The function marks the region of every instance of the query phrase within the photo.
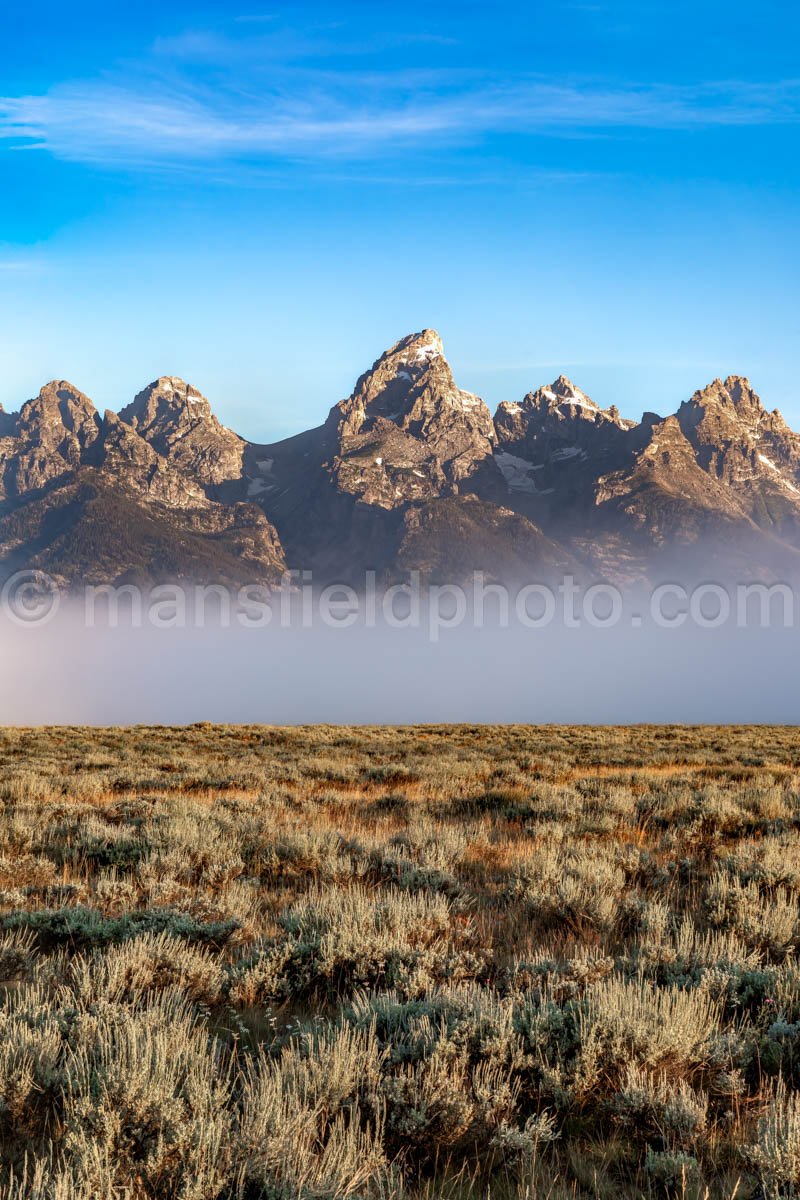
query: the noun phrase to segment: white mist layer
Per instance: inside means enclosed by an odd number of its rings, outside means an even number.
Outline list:
[[[3,669],[0,685],[0,722],[7,724],[110,724],[214,722],[288,724],[307,723],[530,722],[534,723],[727,722],[796,723],[800,718],[800,692],[796,680],[797,631],[790,629],[542,629],[464,629],[444,631],[433,645],[424,630],[384,629],[87,629],[63,611],[46,628],[0,628]]]

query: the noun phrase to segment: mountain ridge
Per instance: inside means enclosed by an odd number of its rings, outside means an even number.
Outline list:
[[[745,376],[712,380],[665,417],[646,411],[639,422],[622,417],[615,404],[603,409],[564,375],[491,413],[481,398],[457,386],[438,332],[428,328],[400,339],[359,376],[350,395],[332,405],[322,424],[276,443],[249,442],[219,422],[203,392],[177,376],[161,375],[118,412],[99,412],[90,398],[66,380],[51,380],[16,413],[0,413],[0,571],[40,566],[66,588],[83,583],[194,578],[201,582],[274,582],[288,569],[312,571],[317,582],[360,581],[369,569],[388,584],[417,569],[427,578],[456,582],[475,569],[509,582],[573,568],[622,580],[654,578],[681,556],[732,566],[749,577],[770,578],[800,570],[800,439],[776,409],[768,411]]]

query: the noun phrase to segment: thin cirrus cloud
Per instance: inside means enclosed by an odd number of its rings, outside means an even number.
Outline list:
[[[0,136],[13,147],[41,149],[60,159],[113,166],[186,164],[191,162],[284,160],[318,155],[349,159],[385,157],[421,148],[464,145],[493,133],[523,132],[570,136],[629,129],[684,129],[794,123],[800,118],[800,81],[776,81],[766,85],[734,81],[685,86],[606,87],[592,83],[555,84],[539,79],[521,79],[510,84],[465,80],[461,86],[452,76],[388,74],[361,78],[298,72],[295,77],[283,75],[277,85],[239,90],[211,89],[184,78],[121,86],[101,81],[60,84],[45,94],[0,97]]]

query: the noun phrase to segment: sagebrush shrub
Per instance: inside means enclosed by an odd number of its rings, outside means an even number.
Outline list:
[[[390,891],[372,893],[360,886],[346,890],[336,887],[314,891],[282,914],[279,920],[283,933],[260,951],[254,961],[243,968],[230,993],[237,1003],[250,1004],[284,998],[348,996],[361,987],[395,987],[408,996],[421,993],[443,979],[468,978],[479,971],[482,957],[471,950],[455,947],[450,905],[444,896]],[[470,945],[469,931],[463,924],[459,936]]]
[[[766,1196],[773,1200],[779,1197],[795,1197],[800,1191],[800,1093],[787,1091],[782,1080],[777,1086],[764,1114],[759,1118],[756,1140],[744,1149],[745,1156],[758,1172]]]
[[[784,1198],[800,1192],[795,1151],[800,1067],[799,786],[796,733],[787,729],[636,729],[453,727],[360,730],[197,726],[183,730],[0,730],[0,1195],[5,1200],[401,1200],[576,1200],[580,1197]]]
[[[786,889],[777,889],[772,896],[762,894],[754,881],[743,884],[725,872],[719,870],[709,882],[704,903],[704,915],[709,924],[720,929],[734,931],[748,946],[762,949],[778,962],[794,948],[800,926],[800,914],[797,897]]]
[[[613,1086],[631,1065],[677,1072],[696,1069],[711,1062],[721,1014],[720,1006],[705,991],[655,987],[645,979],[611,977],[588,990],[578,1012],[577,1024],[580,1047],[575,1073],[577,1088],[582,1091]]]
[[[383,1146],[384,1113],[380,1092],[382,1053],[371,1031],[344,1028],[292,1040],[275,1059],[260,1053],[245,1068],[241,1109],[237,1126],[236,1151],[238,1174],[251,1194],[289,1199],[293,1197],[369,1195],[382,1191],[392,1174]]]

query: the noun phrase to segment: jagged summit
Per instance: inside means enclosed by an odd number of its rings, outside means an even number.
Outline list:
[[[544,405],[557,408],[569,415],[584,419],[608,421],[623,427],[630,428],[636,423],[622,418],[615,404],[604,409],[564,375],[560,374],[552,384],[527,395],[521,403],[530,407]]]
[[[491,455],[495,434],[490,411],[480,398],[457,387],[439,335],[433,330],[427,329],[401,339],[375,361],[371,369],[360,376],[351,395],[333,407],[326,424],[329,467],[341,489],[368,502],[391,509],[425,495],[453,494]]]
[[[414,363],[426,362],[432,358],[444,356],[444,349],[442,339],[439,333],[433,329],[425,329],[417,333],[410,334],[398,341],[383,357],[387,357],[393,354],[401,354],[407,356],[407,361]]]
[[[731,375],[724,380],[716,379],[679,406],[677,415],[682,431],[692,446],[698,463],[708,474],[725,481],[737,495],[747,511],[761,522],[782,529],[798,520],[797,499],[800,495],[800,437],[791,431],[778,410],[767,411],[747,378]]]
[[[752,397],[756,395],[749,380],[746,376],[732,374],[723,379],[716,377],[703,388],[699,389],[694,396],[710,396],[715,394],[720,396],[730,398],[735,404],[744,395]]]
[[[576,496],[587,491],[587,477],[594,472],[606,472],[621,464],[625,457],[628,432],[635,423],[621,419],[615,406],[604,410],[562,373],[549,385],[528,393],[520,402],[499,404],[494,421],[497,440],[496,460],[508,487],[528,512],[535,511],[540,518],[544,511],[559,520],[559,514],[570,510]]]
[[[120,418],[138,429],[152,426],[169,414],[170,419],[188,421],[212,417],[210,403],[197,388],[176,376],[161,376],[137,394],[132,403],[120,411]]]
[[[540,395],[550,401],[570,404],[575,403],[581,406],[587,406],[592,409],[600,411],[599,406],[569,380],[564,374],[560,374],[550,386],[540,389],[539,393],[533,395]]]
[[[731,375],[724,380],[717,378],[695,393],[681,407],[706,407],[717,406],[732,410],[741,417],[752,419],[766,411],[759,397],[746,377]]]
[[[222,425],[213,413],[209,401],[196,387],[175,376],[162,376],[137,395],[132,403],[119,413],[121,420],[128,424],[160,454],[180,469],[189,473],[208,487],[241,477],[244,440]]]
[[[693,394],[689,400],[682,403],[677,413],[684,427],[696,427],[705,421],[715,428],[714,436],[719,437],[722,429],[747,431],[756,436],[765,431],[790,431],[778,409],[767,410],[747,377],[732,375],[723,380],[716,379]]]
[[[664,417],[646,412],[639,423],[621,418],[615,404],[603,409],[564,374],[513,402],[501,402],[493,419],[483,399],[457,386],[439,333],[429,327],[395,341],[359,376],[350,395],[334,404],[322,425],[270,446],[251,445],[220,423],[202,391],[178,376],[165,374],[151,382],[118,414],[99,415],[91,400],[66,380],[51,380],[15,414],[0,414],[0,563],[42,566],[68,581],[188,572],[208,576],[273,578],[283,567],[314,569],[316,582],[378,568],[390,579],[416,567],[445,580],[448,569],[530,563],[531,576],[546,562],[600,564],[608,574],[633,569],[646,576],[653,553],[715,539],[760,571],[783,555],[800,564],[800,440],[776,410],[768,412],[747,378],[735,375],[713,380]]]
[[[100,417],[92,400],[68,380],[54,379],[43,384],[36,396],[24,402],[18,412],[7,412],[0,404],[0,412],[9,431],[19,432],[44,426],[61,427],[69,431],[84,427],[95,429],[100,425]]]
[[[100,417],[91,400],[66,380],[53,380],[43,386],[36,397],[27,401],[16,416],[7,416],[4,422],[8,445],[0,455],[1,480],[0,496],[17,497],[49,486],[79,468],[98,437],[101,423]]]
[[[360,432],[366,421],[381,418],[392,421],[403,429],[408,429],[417,421],[420,431],[425,430],[426,422],[440,405],[472,413],[472,420],[485,428],[491,441],[493,434],[488,409],[478,397],[457,387],[445,355],[441,338],[435,330],[427,329],[403,338],[382,354],[368,371],[360,376],[351,395],[333,408],[331,418],[339,423],[339,431],[344,437]]]
[[[401,391],[409,391],[411,387],[402,387],[403,384],[412,385],[431,370],[434,363],[449,372],[440,335],[434,330],[427,329],[418,333],[407,335],[389,348],[357,380],[349,401],[358,398],[365,407],[376,402],[391,383],[396,383]],[[337,408],[349,403],[345,399]]]
[[[66,380],[52,380],[42,386],[37,396],[27,401],[20,410],[19,417],[23,423],[36,419],[55,417],[69,424],[87,417],[93,419],[98,413],[91,399]]]
[[[40,389],[38,398],[53,397],[78,401],[94,408],[92,401],[74,385],[70,381],[54,379],[45,383]]]
[[[527,434],[531,422],[535,428],[545,424],[553,433],[559,425],[565,429],[576,422],[590,422],[594,424],[608,422],[620,428],[632,428],[635,422],[622,419],[616,406],[603,409],[567,377],[561,374],[550,384],[528,393],[519,402],[501,402],[495,414],[495,424],[500,441],[518,440]]]

